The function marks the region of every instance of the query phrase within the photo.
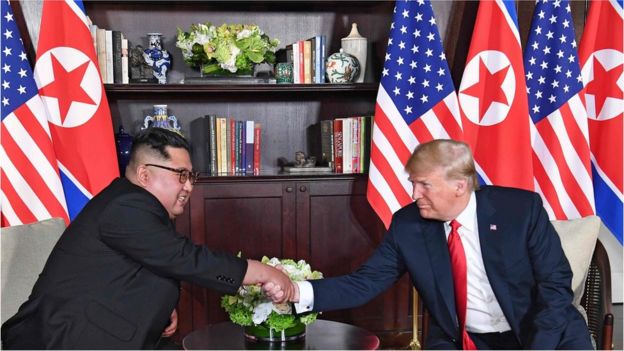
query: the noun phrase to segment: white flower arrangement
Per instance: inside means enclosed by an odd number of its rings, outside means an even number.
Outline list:
[[[310,313],[303,315],[296,315],[294,314],[290,303],[275,304],[263,294],[261,286],[251,285],[241,286],[236,295],[226,295],[222,297],[221,305],[229,315],[230,319],[235,323],[242,326],[260,325],[262,324],[278,332],[295,326],[300,323],[307,325],[315,321],[318,313]],[[303,260],[295,261],[291,259],[286,259],[270,258],[264,256],[260,262],[273,266],[281,265],[292,281],[299,281],[317,279],[323,279],[322,273],[311,269],[310,265]]]
[[[275,62],[275,50],[279,44],[279,40],[269,38],[257,25],[226,24],[216,27],[209,22],[204,24],[192,24],[187,33],[178,27],[178,32],[176,46],[181,49],[184,61],[192,67],[200,67],[203,73],[207,74],[227,72],[248,74],[252,72],[254,64]]]

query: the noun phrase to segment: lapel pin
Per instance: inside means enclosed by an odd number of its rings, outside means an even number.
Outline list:
[[[495,224],[490,224],[490,230],[495,231],[497,230],[497,225]]]

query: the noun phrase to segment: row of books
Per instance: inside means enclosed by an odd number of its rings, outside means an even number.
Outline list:
[[[100,28],[92,22],[89,26],[96,53],[103,84],[129,84],[129,63],[128,52],[129,44],[122,31],[111,30]]]
[[[305,40],[300,40],[288,45],[277,53],[277,59],[281,62],[289,62],[293,64],[293,84],[318,84],[325,83],[325,71],[326,51],[326,35],[319,35]]]
[[[240,175],[251,174],[256,175],[260,174],[261,128],[261,124],[253,121],[245,121],[212,115],[208,115],[193,120],[190,125],[191,134],[192,160],[195,170],[212,176],[225,175]]]
[[[321,145],[321,164],[332,167],[336,173],[367,173],[370,158],[371,128],[373,121],[371,116],[356,116],[358,117],[338,118],[331,120],[322,120],[320,123]]]

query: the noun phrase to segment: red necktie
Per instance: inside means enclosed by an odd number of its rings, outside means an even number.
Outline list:
[[[458,231],[461,224],[455,220],[450,221],[451,231],[448,240],[448,245],[451,261],[451,265],[454,282],[455,301],[460,331],[462,336],[462,348],[465,350],[477,350],[476,346],[470,338],[466,330],[465,326],[467,306],[467,266],[465,252]]]

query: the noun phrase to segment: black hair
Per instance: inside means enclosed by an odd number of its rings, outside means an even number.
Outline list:
[[[134,136],[130,156],[130,160],[134,160],[139,150],[146,149],[154,153],[156,153],[164,159],[170,159],[170,154],[166,151],[166,147],[183,148],[190,153],[190,147],[189,143],[182,135],[170,130],[162,128],[154,127],[142,130]]]

